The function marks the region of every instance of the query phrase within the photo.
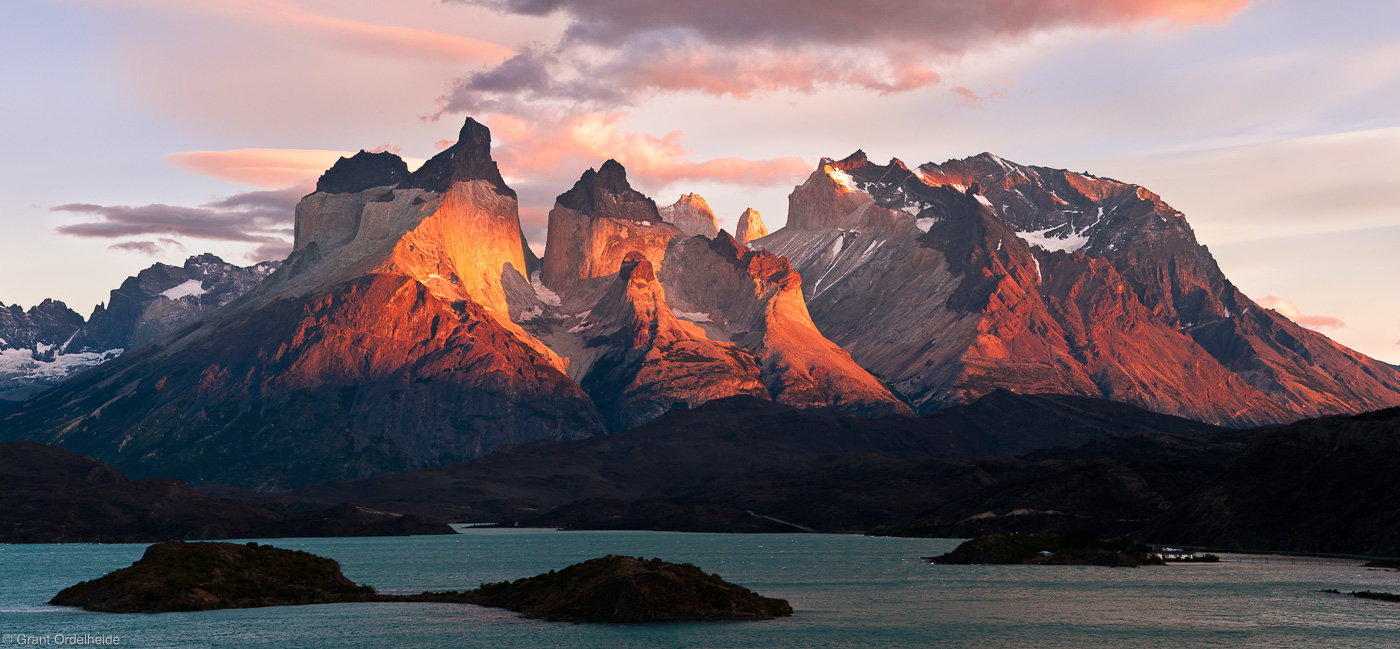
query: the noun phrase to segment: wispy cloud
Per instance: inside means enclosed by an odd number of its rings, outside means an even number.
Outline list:
[[[569,182],[585,167],[613,157],[654,187],[677,181],[710,180],[737,185],[761,186],[790,182],[809,172],[811,165],[800,158],[783,157],[766,160],[752,160],[730,157],[697,162],[691,159],[690,151],[683,145],[683,133],[675,131],[661,137],[626,131],[621,125],[624,113],[589,114],[554,120],[528,120],[501,115],[492,122],[494,133],[511,144],[494,152],[504,169],[519,176],[543,176]]]
[[[415,58],[484,63],[499,62],[515,53],[511,48],[489,41],[441,31],[366,22],[313,10],[293,0],[223,0],[219,2],[190,2],[186,0],[104,0],[193,12],[257,23],[294,28],[306,35],[316,36],[348,49]]]
[[[1334,328],[1341,328],[1346,326],[1345,322],[1333,316],[1321,315],[1303,314],[1295,303],[1272,295],[1268,295],[1255,301],[1263,307],[1272,309],[1301,326],[1311,329]]]
[[[193,151],[170,154],[165,158],[172,165],[195,174],[235,183],[268,189],[277,189],[302,184],[317,178],[340,158],[352,156],[353,152],[341,151],[294,149],[268,149],[258,148],[221,151]],[[398,152],[402,149],[392,144],[383,144],[373,150]],[[410,170],[415,169],[423,163],[422,159],[405,158]]]
[[[279,259],[290,253],[295,204],[311,189],[309,183],[284,189],[237,194],[196,207],[155,204],[139,206],[107,206],[91,204],[67,204],[54,207],[52,211],[88,215],[95,218],[91,221],[60,226],[56,230],[62,234],[79,237],[112,239],[148,236],[165,236],[159,240],[167,246],[182,246],[177,237],[256,244],[249,257],[254,260]],[[161,245],[149,240],[117,242],[111,248],[156,256],[165,253]]]

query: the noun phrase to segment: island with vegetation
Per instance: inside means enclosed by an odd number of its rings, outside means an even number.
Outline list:
[[[1112,567],[1135,567],[1143,565],[1164,565],[1166,561],[1142,542],[1127,538],[1101,539],[1091,534],[1013,534],[988,535],[966,541],[947,554],[925,558],[932,563],[950,565],[991,564],[1088,565]]]
[[[305,552],[255,544],[166,542],[150,546],[139,561],[96,579],[77,584],[59,592],[49,604],[113,613],[149,613],[355,602],[447,602],[503,608],[550,621],[591,622],[643,622],[685,620],[753,620],[792,615],[792,609],[785,600],[764,597],[691,565],[610,555],[517,581],[486,584],[469,591],[428,592],[414,595],[383,594],[345,578],[337,561]]]
[[[562,570],[509,582],[486,584],[477,589],[456,595],[456,601],[507,609],[550,621],[645,622],[672,620],[740,620],[765,619],[792,615],[793,610],[787,601],[761,596],[746,588],[727,582],[717,574],[708,574],[694,565],[669,563],[661,560],[609,555],[570,566]],[[430,601],[454,601],[452,593],[430,593],[423,596]]]

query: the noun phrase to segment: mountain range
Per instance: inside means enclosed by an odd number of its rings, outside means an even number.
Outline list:
[[[86,320],[61,301],[47,300],[26,311],[17,306],[0,305],[0,401],[19,401],[55,385],[74,374],[174,332],[239,297],[275,270],[281,262],[263,262],[245,268],[226,263],[216,256],[208,254],[190,257],[182,267],[157,263],[123,282]]]
[[[824,159],[790,197],[787,224],[770,234],[756,210],[744,212],[737,239],[718,229],[711,209],[693,193],[664,208],[634,187],[615,160],[587,171],[555,200],[542,260],[524,243],[516,196],[491,158],[490,131],[468,118],[456,143],[413,172],[393,153],[361,153],[337,162],[297,206],[293,254],[242,295],[193,322],[127,328],[71,324],[85,348],[120,342],[132,349],[0,413],[0,438],[36,440],[89,454],[136,477],[161,476],[260,490],[286,490],[312,483],[426,469],[480,457],[503,445],[581,439],[638,428],[665,414],[733,395],[863,419],[926,417],[1000,391],[1110,399],[1160,413],[1231,426],[1279,423],[1321,414],[1357,412],[1400,404],[1400,373],[1259,306],[1230,284],[1180,214],[1144,188],[1090,175],[1010,163],[990,154],[910,169],[897,160],[876,166],[860,152],[841,160]],[[32,322],[73,323],[51,304],[24,314]],[[103,313],[128,313],[114,298]]]

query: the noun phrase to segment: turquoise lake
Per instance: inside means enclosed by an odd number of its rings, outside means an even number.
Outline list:
[[[471,588],[481,583],[529,576],[609,553],[690,562],[765,595],[789,599],[797,612],[792,618],[759,622],[676,623],[641,625],[572,625],[527,620],[508,612],[468,606],[429,604],[354,604],[148,615],[95,614],[44,605],[59,589],[125,566],[140,557],[145,545],[0,545],[0,630],[12,647],[21,639],[59,635],[115,636],[127,647],[492,647],[764,649],[809,648],[1169,648],[1400,647],[1400,605],[1314,592],[1320,589],[1400,591],[1400,572],[1365,569],[1353,561],[1231,555],[1222,563],[1132,569],[1014,566],[933,566],[919,558],[952,549],[958,541],[878,538],[849,535],[732,535],[643,532],[560,532],[537,530],[474,530],[455,536],[352,539],[286,539],[267,542],[338,559],[349,578],[394,593]]]

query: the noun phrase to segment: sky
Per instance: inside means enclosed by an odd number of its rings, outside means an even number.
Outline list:
[[[0,302],[29,306],[53,297],[86,314],[126,277],[158,261],[175,264],[209,251],[237,264],[282,257],[290,249],[291,208],[334,159],[361,149],[394,151],[415,163],[446,147],[469,114],[493,128],[495,157],[521,198],[522,221],[532,245],[542,248],[547,210],[584,170],[616,157],[639,187],[665,205],[692,190],[704,196],[728,230],[747,206],[761,211],[771,230],[786,221],[786,196],[823,157],[842,158],[859,147],[877,161],[897,157],[911,165],[992,152],[1015,162],[1084,171],[1146,186],[1183,212],[1228,277],[1255,300],[1370,356],[1400,364],[1400,109],[1400,4],[1375,0],[982,0],[232,0],[42,0],[9,7],[1,27],[3,139],[9,143],[0,188]]]

